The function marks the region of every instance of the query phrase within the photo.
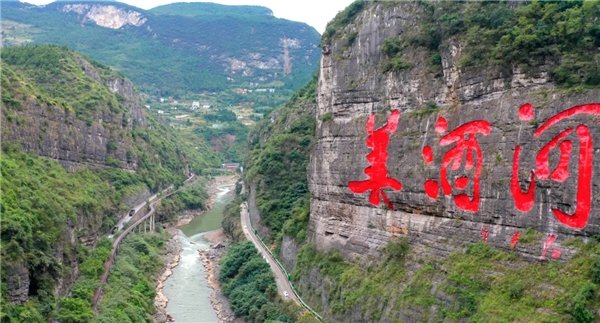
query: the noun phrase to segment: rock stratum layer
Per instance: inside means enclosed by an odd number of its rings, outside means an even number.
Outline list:
[[[144,127],[148,125],[139,96],[135,93],[131,82],[116,75],[100,78],[98,69],[83,59],[78,59],[82,74],[92,83],[98,86],[105,86],[106,94],[110,93],[121,100],[119,108],[104,106],[100,108],[84,106],[90,110],[79,114],[60,106],[54,102],[45,102],[42,96],[22,96],[27,90],[19,87],[26,87],[27,82],[31,82],[26,76],[7,73],[10,83],[7,96],[14,95],[14,99],[21,101],[17,109],[3,111],[3,136],[6,141],[20,144],[25,151],[58,160],[65,166],[76,166],[81,163],[102,168],[111,157],[114,163],[123,168],[133,170],[137,169],[137,161],[133,154],[133,140],[127,134],[133,130],[134,126]],[[82,118],[81,114],[87,114],[87,118]],[[101,102],[97,105],[102,106],[106,102]]]
[[[181,176],[205,166],[200,164],[213,157],[209,152],[206,159],[200,157],[196,148],[192,148],[190,143],[182,142],[173,131],[153,118],[145,109],[132,83],[120,74],[97,63],[86,60],[83,56],[67,49],[48,45],[7,48],[3,53],[2,81],[3,85],[1,121],[4,142],[18,145],[27,152],[58,160],[65,166],[72,169],[87,166],[94,168],[114,167],[143,173],[146,177],[175,175]],[[153,190],[169,181],[164,179],[150,185]],[[158,169],[169,170],[164,172]]]
[[[415,249],[442,256],[461,249],[468,243],[484,240],[490,244],[505,249],[513,248],[527,258],[550,257],[567,260],[572,251],[561,243],[572,236],[587,237],[600,231],[600,125],[600,90],[596,88],[575,91],[559,88],[550,77],[550,67],[542,62],[531,71],[524,73],[516,66],[509,68],[490,65],[463,66],[465,46],[458,37],[443,39],[439,48],[441,67],[431,71],[431,52],[425,47],[409,46],[402,49],[402,58],[410,63],[395,69],[385,67],[389,60],[384,48],[389,39],[407,40],[422,30],[426,14],[423,5],[416,3],[389,4],[376,2],[367,4],[343,30],[346,37],[334,37],[324,45],[318,88],[317,137],[309,168],[309,183],[311,195],[309,238],[322,250],[340,249],[347,259],[364,260],[375,259],[390,240],[399,236],[407,236]],[[354,181],[366,186],[376,177],[372,172],[386,175],[402,183],[400,189],[388,179],[370,199],[369,194],[378,187],[351,189],[349,183]],[[570,115],[546,129],[541,125],[573,107],[592,103],[586,113]],[[538,243],[525,246],[518,243],[518,237],[529,229],[541,232]],[[528,191],[532,169],[536,186],[532,205],[531,196],[517,197],[513,191]],[[369,139],[366,125],[370,116],[374,116],[373,139]],[[397,129],[381,130],[383,126],[392,124],[396,115],[400,112]],[[553,208],[576,216],[557,217]],[[515,150],[520,145],[520,159],[514,164]],[[378,154],[384,152],[389,139],[387,161]],[[444,192],[443,177],[448,179],[449,191]],[[548,161],[549,174],[544,174],[544,161]],[[518,185],[512,184],[514,171],[518,176]],[[519,210],[515,200],[523,202]],[[479,181],[479,195],[474,191]]]

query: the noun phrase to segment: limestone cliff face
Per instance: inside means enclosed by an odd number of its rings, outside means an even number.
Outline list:
[[[135,11],[116,7],[111,5],[89,4],[67,4],[62,7],[62,12],[68,13],[73,12],[79,15],[81,23],[83,24],[90,21],[99,26],[112,29],[118,29],[129,25],[137,27],[141,26],[148,20],[142,13]]]
[[[130,170],[137,170],[138,162],[133,153],[134,141],[129,135],[134,126],[144,127],[148,125],[139,96],[134,91],[133,83],[120,77],[101,77],[99,71],[84,59],[78,58],[77,62],[82,72],[100,86],[106,88],[120,99],[120,104],[124,111],[119,112],[94,106],[92,115],[86,118],[55,104],[49,103],[34,96],[22,96],[18,90],[6,90],[21,102],[18,109],[2,109],[2,137],[7,142],[18,143],[25,151],[58,160],[66,167],[75,168],[79,165],[86,165],[94,167],[103,167],[108,164]]]
[[[363,261],[375,258],[391,238],[407,236],[415,250],[443,256],[463,248],[465,244],[483,240],[500,248],[510,249],[515,237],[531,228],[543,233],[537,243],[526,246],[516,243],[515,249],[528,258],[538,258],[542,252],[545,238],[557,237],[548,252],[557,249],[556,258],[567,259],[572,253],[562,242],[573,236],[585,237],[600,232],[600,129],[597,114],[580,114],[571,116],[553,125],[538,136],[535,131],[550,118],[574,106],[600,102],[600,89],[591,89],[575,93],[559,89],[549,78],[548,68],[542,64],[532,74],[486,66],[463,68],[460,63],[465,47],[458,39],[445,39],[440,47],[441,71],[436,72],[429,69],[430,53],[420,47],[406,47],[402,55],[411,65],[401,70],[384,72],[385,56],[380,48],[386,39],[400,38],[419,30],[424,16],[423,7],[416,3],[387,4],[370,2],[343,31],[352,37],[351,42],[345,37],[334,38],[323,50],[318,87],[317,137],[309,168],[309,183],[311,194],[309,237],[321,250],[340,249],[346,258]],[[395,110],[401,111],[397,130],[388,132],[389,138],[387,175],[401,182],[402,188],[396,191],[388,186],[382,188],[389,199],[391,208],[379,194],[380,204],[375,205],[369,201],[369,191],[357,194],[349,189],[349,182],[370,180],[364,171],[370,164],[366,157],[371,151],[366,144],[368,134],[364,127],[370,115],[375,114],[375,129],[383,126]],[[528,211],[517,210],[511,187],[515,149],[519,144],[521,149],[517,173],[521,191],[527,191],[531,169],[536,171],[534,203]],[[469,134],[457,135],[454,141],[442,138],[457,128],[474,120],[489,125],[489,131],[470,135],[478,143],[456,155],[456,161],[447,157],[459,143],[469,141]],[[571,157],[564,169],[570,176],[543,177],[539,162],[545,146],[566,129],[572,129],[568,136],[558,140],[548,155],[550,173],[558,167],[560,159]],[[592,203],[584,226],[579,228],[568,223],[574,216],[560,222],[553,209],[572,214],[586,202]],[[423,185],[431,178],[441,186],[443,165],[446,158],[450,191],[445,194],[441,187],[427,195]],[[591,178],[579,176],[586,158],[591,158]],[[467,199],[480,198],[469,212],[460,200],[465,193]],[[534,118],[528,118],[526,105],[519,119],[519,108],[529,102],[534,110]],[[586,154],[585,132],[589,131],[592,147]],[[472,157],[473,168],[465,167],[478,148],[482,158]],[[479,195],[475,191],[477,172],[479,172]],[[431,146],[432,162],[426,163],[428,151]],[[446,130],[442,118],[448,123]]]

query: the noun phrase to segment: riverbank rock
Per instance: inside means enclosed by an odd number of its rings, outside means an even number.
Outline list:
[[[177,234],[173,232],[173,236],[169,241],[167,245],[167,250],[165,262],[165,266],[159,277],[156,288],[156,294],[154,302],[157,311],[154,317],[157,322],[174,322],[173,317],[166,312],[166,310],[168,303],[168,298],[163,293],[164,285],[166,281],[172,274],[174,269],[178,264],[180,260],[181,249],[181,245]]]
[[[220,267],[219,266],[219,261],[226,251],[225,245],[221,244],[223,246],[215,250],[214,248],[203,250],[198,250],[199,256],[205,268],[208,285],[212,290],[210,300],[220,322],[234,322],[238,323],[245,322],[240,318],[236,318],[229,304],[229,301],[222,291],[218,279]]]

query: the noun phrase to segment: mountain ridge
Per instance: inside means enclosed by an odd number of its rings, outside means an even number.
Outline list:
[[[41,7],[25,5],[19,2],[2,2],[3,28],[3,45],[16,45],[26,43],[50,43],[67,46],[85,54],[98,61],[116,68],[133,80],[143,91],[154,95],[165,96],[192,92],[217,91],[242,86],[253,87],[275,83],[281,91],[293,90],[310,79],[315,69],[320,51],[317,46],[319,36],[315,29],[302,23],[288,21],[265,14],[255,15],[246,13],[231,15],[214,14],[199,16],[165,15],[116,2],[71,2],[55,2]],[[286,59],[291,63],[292,69],[286,70]],[[157,11],[172,8],[168,6]]]
[[[216,15],[238,15],[242,14],[251,15],[265,15],[272,16],[273,14],[272,10],[264,6],[244,5],[225,5],[208,2],[176,2],[168,4],[156,6],[147,11],[158,14],[185,15],[193,16]]]

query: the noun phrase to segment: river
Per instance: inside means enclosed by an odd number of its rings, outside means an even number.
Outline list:
[[[210,295],[212,291],[208,286],[204,267],[198,255],[198,249],[209,249],[209,243],[202,236],[207,232],[221,228],[224,207],[234,199],[234,185],[229,182],[218,187],[212,208],[204,214],[195,218],[188,224],[181,227],[178,233],[181,246],[180,263],[174,268],[172,274],[165,283],[163,292],[169,301],[166,309],[176,322],[184,323],[191,322],[197,323],[212,322],[218,322],[216,314],[210,302]]]

